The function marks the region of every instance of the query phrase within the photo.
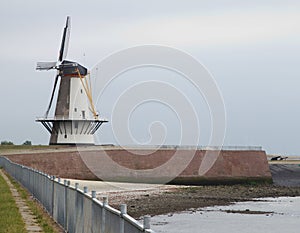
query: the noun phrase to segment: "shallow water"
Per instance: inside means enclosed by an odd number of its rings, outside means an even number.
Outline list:
[[[279,198],[268,198],[256,199],[256,201],[235,203],[235,204],[227,206],[221,206],[209,207],[201,209],[166,215],[154,216],[151,220],[152,229],[158,233],[160,232],[185,233],[197,232],[214,233],[233,233],[237,232],[242,233],[283,233],[281,232],[289,233],[300,232],[300,197],[281,197]],[[254,211],[258,211],[259,214],[226,213],[225,210],[244,211],[248,209],[247,213]],[[265,212],[273,212],[271,213],[263,213]]]

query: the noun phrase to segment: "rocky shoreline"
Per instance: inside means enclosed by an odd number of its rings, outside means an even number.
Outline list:
[[[204,207],[220,205],[228,205],[234,202],[248,201],[256,198],[290,196],[288,197],[300,196],[300,187],[290,187],[278,186],[267,184],[254,184],[250,185],[238,185],[216,186],[196,186],[176,187],[169,186],[171,187],[160,192],[146,194],[142,194],[133,196],[124,194],[117,197],[112,196],[110,199],[110,204],[117,209],[121,203],[127,204],[128,213],[135,218],[139,218],[144,215],[151,215],[151,216],[178,212],[188,210],[193,210]]]

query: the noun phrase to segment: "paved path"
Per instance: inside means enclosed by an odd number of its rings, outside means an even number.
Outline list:
[[[92,181],[83,180],[67,179],[71,182],[71,186],[75,186],[75,183],[79,183],[79,189],[83,190],[85,185],[88,189],[88,193],[91,194],[91,190],[96,191],[96,196],[102,203],[102,198],[105,196],[109,198],[109,204],[114,206],[116,209],[118,205],[127,201],[139,198],[142,196],[146,196],[159,194],[167,192],[178,188],[183,186],[151,184],[137,183],[122,183],[114,182]]]
[[[3,171],[0,168],[0,176],[1,174],[7,183],[14,198],[16,202],[16,204],[19,209],[21,215],[25,224],[25,227],[28,232],[29,233],[31,233],[44,232],[38,224],[35,217],[29,208],[26,203],[20,196],[17,190],[10,181]]]

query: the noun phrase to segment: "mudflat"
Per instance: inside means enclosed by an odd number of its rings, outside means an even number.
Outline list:
[[[168,191],[164,192],[145,194],[132,198],[132,196],[124,194],[119,196],[115,201],[113,197],[110,197],[110,204],[116,208],[119,208],[119,204],[123,203],[127,203],[128,213],[133,217],[138,218],[144,215],[151,215],[151,216],[178,212],[186,210],[191,210],[203,207],[221,205],[228,205],[234,202],[248,201],[257,198],[265,197],[300,196],[300,187],[288,187],[265,184],[251,184],[247,185],[239,185],[205,186],[192,186],[177,188],[172,188]]]
[[[190,209],[195,209],[203,207],[219,205],[228,205],[234,202],[248,201],[256,198],[269,197],[276,197],[287,196],[289,197],[300,196],[300,167],[298,163],[278,163],[276,164],[270,164],[270,168],[273,180],[273,184],[256,184],[254,183],[246,185],[232,185],[210,186],[188,186],[174,189],[174,188],[166,192],[161,192],[156,194],[146,195],[134,198],[126,198],[125,194],[123,200],[119,198],[118,202],[122,202],[128,204],[128,212],[133,216],[137,218],[146,214],[155,215],[171,213],[182,211]],[[115,207],[118,203],[114,203]]]

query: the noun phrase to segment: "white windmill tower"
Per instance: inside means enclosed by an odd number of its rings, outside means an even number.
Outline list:
[[[94,134],[104,122],[108,120],[100,119],[99,118],[93,103],[88,69],[75,62],[65,60],[67,53],[70,34],[70,17],[67,17],[66,24],[63,34],[59,55],[58,62],[38,62],[36,70],[45,70],[56,69],[57,73],[55,80],[49,105],[44,118],[39,118],[35,121],[42,123],[45,128],[49,131],[51,135],[49,145],[58,145],[56,144],[67,145],[94,144]],[[55,112],[55,116],[52,118],[48,118],[48,115],[51,108],[55,92],[59,77],[60,77],[60,82]]]

